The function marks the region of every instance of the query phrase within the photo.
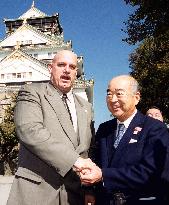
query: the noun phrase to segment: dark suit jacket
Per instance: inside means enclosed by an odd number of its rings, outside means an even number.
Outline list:
[[[78,196],[80,200],[81,190],[81,185],[80,180],[76,173],[71,168],[79,156],[86,158],[88,155],[88,150],[90,145],[91,137],[92,110],[91,104],[74,93],[74,97],[77,114],[78,124],[78,135],[74,130],[67,111],[56,89],[50,83],[36,83],[38,84],[27,85],[22,88],[19,92],[14,116],[17,134],[20,140],[19,165],[11,190],[8,202],[8,205],[36,205],[60,204],[60,193],[65,188],[68,195],[68,200],[62,201],[63,204],[77,204],[81,205],[81,202],[78,202]]]
[[[113,119],[104,123],[100,125],[96,134],[96,143],[97,147],[95,157],[96,163],[102,168],[104,187],[99,188],[99,192],[108,194],[113,195],[111,194],[119,191],[125,193],[126,196],[137,197],[148,197],[161,192],[160,180],[159,177],[163,168],[165,157],[166,152],[166,148],[169,144],[169,135],[167,131],[166,126],[161,122],[137,112],[135,116],[132,120],[121,141],[119,145],[115,151],[113,146],[116,134],[117,120]],[[141,131],[136,132],[137,127],[141,128]],[[100,195],[103,199],[103,195],[99,193],[99,197]]]

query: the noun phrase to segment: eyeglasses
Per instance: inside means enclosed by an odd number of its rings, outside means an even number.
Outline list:
[[[124,97],[129,95],[126,90],[121,89],[117,89],[113,91],[112,91],[108,89],[107,90],[107,97],[109,100],[113,100],[112,99],[114,95],[119,99],[123,98]]]

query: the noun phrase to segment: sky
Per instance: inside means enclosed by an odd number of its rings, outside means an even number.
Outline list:
[[[111,119],[106,103],[106,91],[109,81],[115,76],[123,74],[127,74],[130,72],[129,63],[129,54],[134,51],[134,46],[130,46],[121,40],[126,37],[125,33],[120,30],[126,26],[122,23],[128,19],[128,15],[132,13],[134,9],[125,4],[124,0],[35,0],[35,7],[48,15],[59,13],[60,23],[64,32],[64,40],[67,41],[72,40],[73,49],[76,54],[84,56],[84,68],[86,79],[94,79],[94,110],[95,128],[97,129],[100,123]],[[5,37],[5,27],[3,21],[4,18],[9,19],[16,19],[30,8],[32,4],[32,0],[0,0],[0,41]]]

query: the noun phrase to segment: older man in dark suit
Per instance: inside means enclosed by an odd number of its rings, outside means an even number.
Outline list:
[[[169,136],[166,127],[163,123],[152,118],[144,115],[139,112],[136,107],[140,99],[139,87],[137,82],[133,77],[126,75],[121,76],[117,76],[110,81],[107,91],[107,102],[108,108],[115,118],[100,125],[96,134],[97,151],[96,152],[95,160],[98,166],[94,166],[93,169],[85,170],[81,174],[81,179],[84,184],[90,185],[96,183],[96,205],[120,205],[124,204],[129,205],[153,205],[168,204],[165,201],[164,191],[160,177],[164,164],[166,152],[166,148],[169,144]]]
[[[51,74],[51,79],[49,83],[40,83],[24,86],[19,92],[14,116],[15,120],[17,134],[20,140],[19,163],[8,201],[7,205],[82,205],[84,202],[83,192],[79,176],[77,173],[86,164],[92,164],[91,160],[87,159],[89,146],[91,141],[92,108],[91,104],[73,92],[72,88],[77,72],[77,57],[72,51],[64,50],[58,52],[49,66],[49,70]]]

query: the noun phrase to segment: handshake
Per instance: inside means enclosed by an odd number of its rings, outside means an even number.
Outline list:
[[[92,161],[90,158],[84,159],[80,157],[79,157],[73,166],[73,170],[78,174],[81,180],[81,183],[84,185],[91,185],[102,180],[102,172],[100,168],[94,163]]]

